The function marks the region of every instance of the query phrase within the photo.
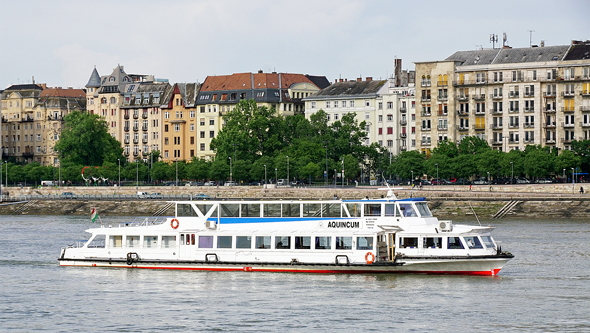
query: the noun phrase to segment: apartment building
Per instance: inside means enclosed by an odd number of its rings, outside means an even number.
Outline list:
[[[393,77],[387,80],[374,80],[370,77],[358,78],[355,82],[344,79],[337,80],[328,87],[313,95],[304,99],[307,119],[320,110],[327,112],[328,122],[332,123],[339,120],[344,115],[353,111],[356,115],[355,119],[359,122],[365,121],[366,125],[365,129],[368,137],[365,144],[377,143],[388,150],[390,154],[395,155],[405,150],[412,149],[415,144],[415,90],[412,72],[410,83],[407,82],[408,73],[406,71],[406,79],[405,86],[401,86],[400,80]]]
[[[54,150],[54,146],[59,139],[63,125],[63,118],[72,111],[80,111],[85,110],[86,103],[85,92],[80,89],[47,88],[45,84],[27,84],[23,85],[13,85],[2,92],[2,147],[3,159],[12,160],[18,162],[37,162],[43,165],[59,165],[59,156]]]
[[[238,73],[230,75],[208,76],[201,86],[196,101],[197,115],[198,121],[196,130],[198,134],[197,157],[211,159],[215,156],[215,152],[210,145],[211,140],[218,134],[222,127],[222,116],[234,108],[236,104],[242,100],[254,100],[259,107],[274,108],[278,115],[288,116],[296,114],[304,114],[305,110],[304,98],[313,94],[328,86],[330,82],[323,76],[314,76],[305,74],[283,73],[266,73],[259,71],[255,73]]]
[[[522,150],[530,144],[570,149],[572,140],[590,139],[590,42],[573,41],[571,45],[518,48],[485,49],[472,51],[458,51],[443,61],[421,62],[416,63],[416,76],[418,80],[417,118],[418,148],[426,154],[441,141],[450,140],[459,143],[465,136],[476,136],[486,140],[495,149],[505,151],[516,149]]]
[[[123,66],[118,65],[110,75],[99,77],[98,70],[94,69],[86,86],[87,108],[88,112],[99,115],[107,122],[110,134],[119,141],[124,149],[124,154],[128,161],[142,158],[146,162],[151,150],[160,150],[162,144],[161,133],[162,115],[160,111],[161,97],[171,88],[166,79],[155,79],[153,75],[126,74]]]
[[[197,150],[201,143],[209,142],[203,130],[197,132],[197,122],[196,101],[201,85],[198,83],[177,83],[168,90],[162,101],[161,111],[163,112],[163,132],[161,133],[163,141],[161,156],[163,161],[190,160],[197,155]],[[204,123],[200,125],[201,129],[205,127],[205,119],[199,119]]]

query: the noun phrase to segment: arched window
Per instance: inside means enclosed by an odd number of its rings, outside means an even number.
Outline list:
[[[443,85],[443,75],[439,75],[438,78],[438,84],[439,86]]]
[[[109,77],[109,82],[115,82],[115,78],[116,77],[113,76]]]
[[[106,96],[105,98],[104,96],[101,100],[101,104],[106,104],[107,102]]]

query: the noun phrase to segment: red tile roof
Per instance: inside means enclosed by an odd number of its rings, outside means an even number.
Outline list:
[[[279,89],[279,73],[237,73],[231,75],[209,76],[207,77],[202,86],[201,91],[241,90],[244,89]],[[307,83],[315,85],[308,77],[302,74],[284,73],[280,73],[282,89],[286,89],[296,83]],[[252,87],[252,78],[254,83],[254,87]]]
[[[73,89],[53,88],[44,88],[39,97],[70,97],[74,98],[79,97],[86,97],[86,92],[82,89]]]

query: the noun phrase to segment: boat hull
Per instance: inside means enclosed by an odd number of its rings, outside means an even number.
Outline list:
[[[75,266],[98,267],[153,269],[191,270],[210,271],[229,271],[262,272],[313,273],[336,273],[351,274],[374,273],[403,273],[426,274],[446,274],[492,276],[496,275],[511,257],[498,256],[496,257],[474,258],[409,258],[394,262],[377,262],[373,264],[337,264],[315,263],[271,263],[249,262],[209,262],[205,261],[157,260],[145,260],[137,259],[130,262],[125,259],[99,258],[77,259],[59,258],[60,266]]]

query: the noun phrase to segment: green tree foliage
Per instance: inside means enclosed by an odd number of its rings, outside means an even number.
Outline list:
[[[108,130],[107,123],[97,115],[75,111],[64,117],[64,126],[60,138],[55,146],[55,150],[60,152],[63,161],[88,166],[100,166],[106,161],[115,162],[119,159],[123,160],[122,154],[123,150],[119,142],[109,135]]]
[[[424,155],[417,151],[404,151],[397,157],[394,169],[394,171],[397,175],[403,179],[411,179],[412,171],[415,178],[422,176],[425,172],[425,155]]]

